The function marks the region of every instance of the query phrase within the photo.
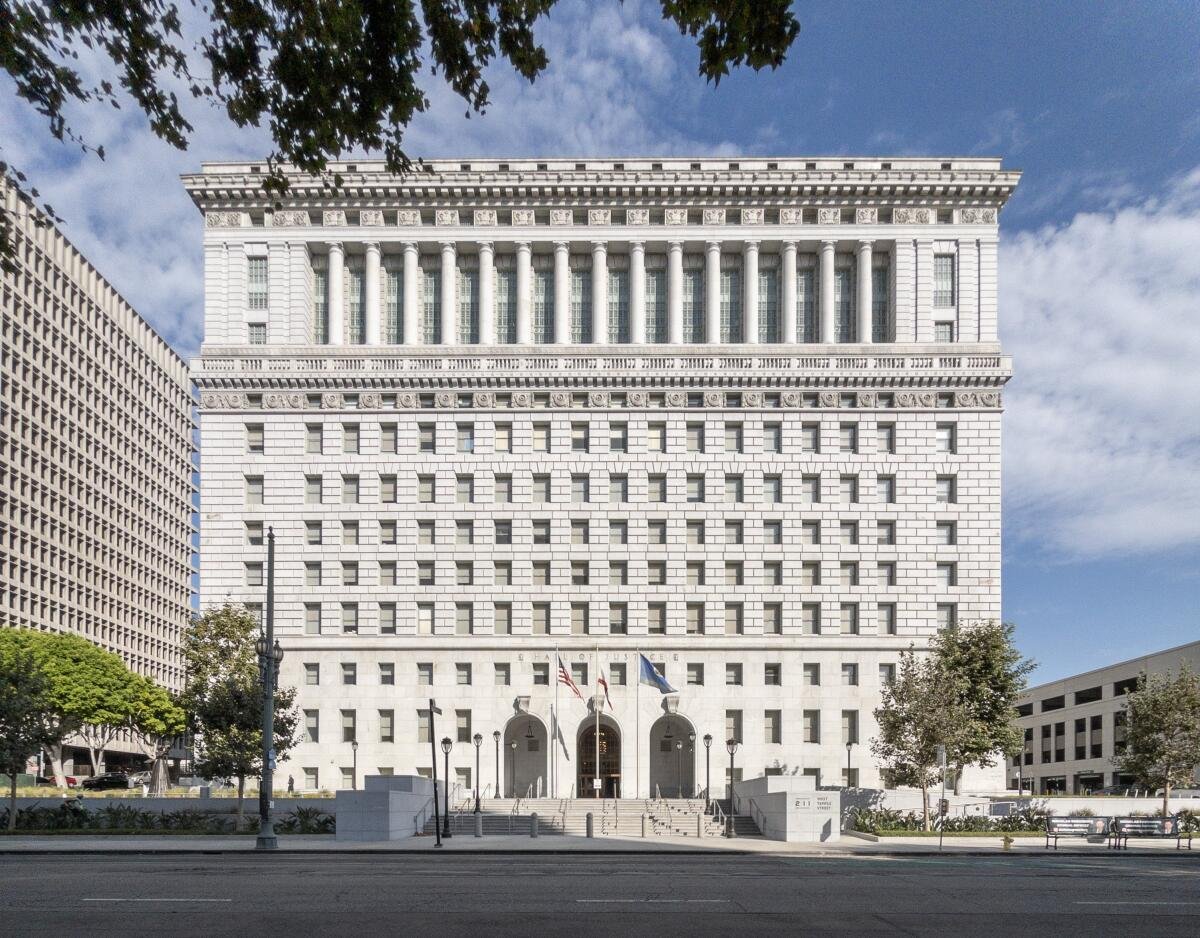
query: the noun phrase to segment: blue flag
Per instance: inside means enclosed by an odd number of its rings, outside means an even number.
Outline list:
[[[644,655],[639,655],[640,659],[639,670],[639,682],[657,688],[664,694],[678,692],[668,682],[665,678]]]

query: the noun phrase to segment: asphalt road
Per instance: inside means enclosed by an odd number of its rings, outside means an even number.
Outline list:
[[[593,935],[617,938],[735,934],[1005,936],[1200,935],[1200,853],[1188,856],[1032,857],[859,857],[855,858],[728,856],[408,856],[285,855],[0,857],[0,934],[12,938],[34,935],[292,936],[457,935]]]

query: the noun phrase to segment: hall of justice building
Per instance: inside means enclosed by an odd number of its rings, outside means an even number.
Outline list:
[[[735,738],[734,777],[805,774],[825,785],[881,783],[869,747],[881,690],[910,644],[921,648],[940,627],[1000,615],[1000,414],[1011,365],[997,339],[997,220],[1019,177],[994,158],[840,158],[440,161],[400,178],[373,161],[339,165],[340,191],[296,174],[280,208],[261,190],[265,164],[206,164],[183,182],[204,216],[205,342],[193,366],[202,409],[201,603],[207,608],[229,600],[263,608],[267,528],[277,535],[276,627],[284,652],[282,682],[297,687],[303,739],[279,773],[303,789],[352,787],[366,775],[431,772],[429,698],[442,708],[432,734],[452,740],[451,779],[483,793],[567,797],[591,793],[597,775],[607,796],[685,795],[724,788]],[[638,683],[640,654],[662,673],[674,693]],[[557,655],[582,695],[558,681]]]

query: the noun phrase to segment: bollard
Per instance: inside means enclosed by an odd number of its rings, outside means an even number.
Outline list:
[[[536,838],[539,836],[538,829],[538,815],[535,811],[531,816],[531,838]]]
[[[586,837],[591,838],[594,836],[594,820],[592,811],[586,814]]]
[[[202,799],[209,799],[211,796],[211,788],[208,786],[201,786],[199,790],[199,797]]]
[[[702,819],[702,815],[696,815],[696,820],[697,836],[698,838],[703,836]]]
[[[480,839],[483,835],[483,815],[480,813],[475,813],[475,837]]]
[[[647,823],[647,816],[643,813],[641,816],[641,835],[644,839],[647,835],[646,829]]]
[[[726,815],[726,831],[725,836],[732,839],[735,835],[734,824],[734,818],[732,814]]]

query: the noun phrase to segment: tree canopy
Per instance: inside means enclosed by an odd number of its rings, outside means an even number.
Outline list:
[[[38,661],[28,648],[13,642],[1,642],[0,647],[0,770],[9,776],[10,800],[8,815],[8,830],[15,830],[17,776],[24,771],[28,760],[42,748],[56,745],[63,737],[51,692],[51,683]]]
[[[1140,782],[1153,789],[1163,789],[1163,815],[1169,814],[1169,799],[1172,788],[1191,785],[1196,766],[1200,764],[1200,679],[1184,661],[1178,673],[1142,674],[1135,689],[1129,693],[1125,706],[1127,728],[1126,747],[1115,759],[1121,771],[1134,775]]]
[[[394,173],[411,169],[403,138],[410,120],[430,107],[422,68],[442,78],[475,114],[485,112],[492,96],[486,73],[490,65],[506,65],[532,83],[547,67],[550,59],[535,35],[535,23],[549,14],[558,0],[210,0],[185,17],[171,0],[105,3],[88,0],[0,0],[0,65],[12,79],[17,94],[46,118],[51,136],[105,157],[69,125],[66,111],[75,104],[119,108],[128,97],[145,113],[153,133],[173,148],[186,149],[193,129],[180,104],[180,94],[221,109],[236,126],[268,126],[274,143],[264,184],[270,192],[287,189],[282,163],[318,175],[343,154],[364,151],[380,153]],[[663,18],[698,44],[698,74],[715,84],[734,67],[775,68],[782,64],[800,28],[787,0],[660,0]],[[10,259],[9,219],[0,208],[0,262]],[[104,69],[94,81],[80,65],[81,51]],[[26,183],[23,173],[11,170],[18,183]]]

